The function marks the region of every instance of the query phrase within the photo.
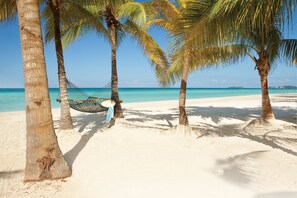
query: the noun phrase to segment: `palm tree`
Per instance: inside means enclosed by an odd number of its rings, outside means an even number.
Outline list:
[[[73,129],[73,124],[70,112],[70,109],[68,100],[67,83],[65,67],[64,62],[63,51],[61,39],[60,24],[60,9],[62,2],[61,0],[46,0],[46,2],[51,11],[53,18],[55,41],[56,54],[58,66],[58,75],[60,94],[61,105],[60,122],[60,130],[66,130]]]
[[[47,6],[43,11],[42,15],[46,22],[46,30],[47,34],[52,33],[53,37],[46,36],[46,43],[53,39],[55,40],[56,55],[57,59],[58,67],[58,75],[60,94],[61,107],[60,122],[60,130],[65,130],[73,128],[73,124],[70,112],[69,104],[68,100],[67,83],[66,72],[64,62],[63,50],[61,38],[61,23],[66,22],[71,23],[71,19],[75,17],[83,18],[84,17],[88,18],[88,14],[80,4],[87,4],[92,2],[92,0],[88,0],[84,1],[80,0],[46,0]]]
[[[283,26],[291,20],[293,10],[296,8],[296,0],[287,0],[283,1],[273,0],[263,0],[259,1],[251,0],[245,1],[247,0],[222,1],[217,0],[210,14],[215,20],[229,20],[229,27],[221,28],[227,35],[226,31],[232,32],[232,36],[231,43],[236,44],[237,42],[236,48],[241,47],[243,53],[252,59],[255,63],[255,67],[258,71],[260,78],[262,94],[262,119],[266,120],[273,119],[274,117],[269,97],[268,86],[268,81],[267,77],[271,67],[275,60],[282,58],[289,60],[290,63],[296,61],[297,39],[283,39],[280,31]]]
[[[54,33],[55,37],[55,41],[56,53],[58,65],[58,76],[60,92],[61,107],[60,124],[60,130],[65,130],[74,128],[73,127],[73,125],[68,101],[67,84],[66,74],[65,70],[63,52],[61,41],[60,24],[60,12],[61,6],[64,13],[68,13],[65,11],[65,7],[62,7],[62,1],[60,0],[47,0],[44,2],[46,2],[48,6],[44,9],[44,13],[48,13],[51,12],[52,20],[48,18],[47,17],[47,22],[48,22],[52,23],[50,27]],[[14,1],[3,1],[3,8],[8,8],[14,5],[16,5]],[[71,1],[63,1],[63,5],[65,5],[66,4],[69,8],[69,4]],[[7,14],[8,16],[3,18],[9,18],[9,13],[11,13],[11,11],[7,10]],[[47,23],[47,27],[50,25]],[[70,5],[74,5],[73,3]],[[5,14],[5,12],[2,13]]]
[[[111,76],[111,86],[112,90],[111,97],[116,103],[114,110],[115,112],[115,117],[124,118],[123,113],[118,92],[118,78],[117,69],[116,50],[125,35],[128,35],[135,39],[143,49],[145,54],[146,54],[151,62],[151,64],[156,66],[156,71],[157,77],[162,78],[162,73],[164,75],[167,64],[166,56],[162,50],[153,39],[145,30],[146,17],[148,16],[146,12],[147,8],[147,3],[134,2],[131,0],[98,0],[93,6],[89,5],[83,7],[87,10],[95,17],[91,18],[83,18],[79,20],[74,20],[69,24],[65,23],[63,29],[63,34],[65,43],[69,43],[87,31],[95,30],[98,33],[105,36],[111,44],[111,63],[112,69]],[[52,36],[49,32],[48,37]],[[105,26],[105,29],[101,28]]]
[[[169,35],[175,34],[177,31],[181,31],[182,27],[180,26],[178,22],[182,17],[182,13],[181,9],[184,8],[180,1],[178,5],[172,3],[168,0],[153,0],[152,3],[157,11],[158,15],[155,19],[149,22],[149,24],[154,24],[163,28],[167,31]],[[180,65],[181,71],[181,81],[179,97],[179,125],[182,126],[185,133],[191,132],[187,129],[189,125],[188,119],[185,106],[186,102],[186,97],[187,81],[189,70],[189,50],[186,44],[187,38],[187,32],[182,32],[183,38],[179,44],[184,47],[182,52],[181,52],[183,56],[182,60],[182,65]],[[163,83],[169,83],[165,81],[169,78],[163,79]],[[168,73],[172,72],[169,69]],[[171,74],[167,74],[170,76]]]
[[[257,69],[260,77],[261,86],[262,94],[262,119],[267,120],[274,119],[274,115],[270,101],[268,87],[268,75],[270,70],[272,66],[275,62],[281,56],[290,60],[293,60],[293,55],[292,53],[297,51],[297,39],[283,39],[279,30],[274,25],[270,30],[266,36],[262,37],[261,31],[247,31],[247,34],[243,33],[239,36],[243,37],[242,39],[245,44],[244,46],[246,55],[254,61],[255,65],[255,69]],[[251,52],[254,51],[254,53]]]
[[[198,45],[193,45],[191,31],[184,23],[187,8],[190,1],[188,0],[179,0],[173,3],[168,0],[153,0],[152,3],[157,10],[158,14],[155,19],[149,22],[149,24],[154,24],[167,30],[169,37],[174,38],[171,44],[171,50],[170,54],[171,60],[171,66],[168,71],[167,78],[161,80],[164,85],[175,82],[177,79],[181,79],[179,98],[179,124],[177,127],[177,131],[181,130],[185,133],[190,133],[190,129],[185,105],[186,103],[186,94],[188,74],[194,70],[200,69],[218,64],[220,62],[227,61],[230,56],[227,50],[218,48],[216,45],[204,45],[205,41],[202,39]],[[198,20],[202,21],[200,25],[201,30],[197,35],[197,36],[205,34],[204,28],[206,25],[202,20],[204,16],[202,12],[200,16],[196,16]],[[200,10],[205,10],[211,6],[207,4],[202,3],[198,6]],[[224,56],[217,56],[218,53],[222,54],[225,50]],[[216,41],[217,34],[214,35],[212,39]],[[197,4],[195,8],[198,8]]]
[[[58,144],[54,129],[49,96],[45,60],[43,46],[42,34],[40,22],[39,9],[39,0],[25,0],[7,1],[1,0],[0,5],[6,5],[0,9],[1,21],[8,16],[13,17],[18,13],[18,15],[23,64],[25,85],[26,109],[27,148],[26,153],[25,181],[38,181],[46,179],[57,179],[67,177],[71,175],[71,171],[63,156]]]

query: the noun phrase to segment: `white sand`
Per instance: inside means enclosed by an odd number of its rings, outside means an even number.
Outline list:
[[[47,181],[36,183],[22,183],[25,161],[25,117],[24,112],[14,112],[0,113],[0,197],[73,197],[130,198],[213,198],[221,197],[233,198],[297,198],[297,94],[286,94],[284,95],[271,95],[271,100],[277,120],[271,125],[263,127],[256,123],[246,126],[252,120],[259,117],[261,113],[261,96],[247,96],[223,98],[187,100],[187,108],[190,123],[194,132],[191,136],[173,135],[169,133],[171,127],[178,123],[178,116],[177,101],[156,102],[127,104],[123,103],[125,120],[118,121],[113,128],[104,128],[102,122],[105,118],[104,114],[88,114],[72,111],[75,130],[66,132],[62,131],[57,133],[60,146],[73,170],[72,177],[57,181]],[[59,109],[53,109],[55,128],[58,128]]]

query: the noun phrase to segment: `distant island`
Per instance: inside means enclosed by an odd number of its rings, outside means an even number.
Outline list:
[[[270,87],[269,88],[285,89],[297,89],[297,86],[272,86]]]
[[[232,86],[227,88],[233,88],[234,89],[235,88],[240,89],[245,87],[239,86]]]

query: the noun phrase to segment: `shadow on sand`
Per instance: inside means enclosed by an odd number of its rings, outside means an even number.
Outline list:
[[[244,138],[270,147],[279,149],[291,155],[297,156],[297,138],[296,134],[292,137],[274,136],[273,131],[269,130],[261,134],[254,134],[249,132],[242,127],[244,123],[247,124],[252,119],[259,118],[261,113],[261,108],[247,108],[225,107],[215,107],[211,106],[207,107],[191,106],[187,106],[187,112],[190,117],[200,117],[203,121],[209,119],[214,123],[209,125],[209,122],[191,122],[191,118],[190,119],[190,124],[194,132],[196,132],[198,138],[209,136],[217,136],[221,137],[230,136]],[[126,119],[128,127],[136,127],[149,128],[161,130],[167,130],[173,127],[172,123],[178,119],[178,108],[170,109],[170,113],[164,114],[160,111],[124,109]],[[74,125],[78,132],[87,131],[87,133],[83,134],[77,144],[65,154],[65,157],[71,167],[79,154],[84,148],[93,136],[104,127],[103,124],[105,117],[102,112],[99,114],[81,114],[73,118]],[[294,124],[296,130],[297,114],[297,110],[286,106],[277,106],[273,110],[277,119],[285,121]],[[240,124],[225,125],[220,123],[223,119],[234,119],[239,120]],[[281,102],[296,101],[296,97],[292,96],[291,98],[285,97],[278,97],[276,102]],[[285,146],[289,144],[294,144],[296,149],[288,148]],[[154,125],[142,124],[144,123],[155,122]],[[237,178],[236,179],[244,181],[248,178]],[[265,151],[259,151],[260,154]],[[253,152],[253,156],[257,155]]]
[[[243,138],[281,150],[291,155],[297,156],[297,134],[293,134],[287,137],[274,135],[276,133],[283,132],[282,129],[275,129],[271,127],[263,128],[263,127],[257,130],[262,130],[261,133],[252,133],[254,128],[250,128],[250,130],[246,130],[247,128],[243,126],[245,123],[246,127],[251,120],[260,118],[261,110],[260,108],[246,108],[224,107],[215,107],[211,106],[207,107],[188,106],[187,109],[187,113],[190,117],[198,117],[202,120],[211,120],[212,124],[209,122],[191,122],[191,118],[189,120],[192,128],[199,138],[210,136],[216,136],[223,137],[230,136]],[[154,111],[144,110],[146,111],[132,110],[125,110],[126,119],[132,127],[145,127],[163,130],[166,130],[172,127],[172,122],[178,120],[178,108],[174,109],[170,109],[171,114],[164,114]],[[277,119],[285,121],[289,123],[288,126],[283,126],[286,128],[293,131],[297,129],[296,123],[297,117],[297,109],[285,107],[275,107],[273,110]],[[236,119],[239,123],[237,124],[221,124],[221,120],[229,120]],[[144,123],[153,122],[154,120],[158,123],[153,126],[143,126],[142,124],[138,126],[137,123]],[[285,145],[294,145],[289,148]],[[138,117],[134,118],[136,114]],[[287,101],[287,98],[283,99]],[[296,148],[292,150],[292,147]],[[164,123],[166,120],[167,124]]]
[[[255,198],[295,198],[297,197],[297,193],[296,191],[294,192],[275,192],[271,193],[259,194],[254,197]]]
[[[232,183],[236,184],[237,185],[245,185],[249,183],[251,179],[250,180],[250,176],[251,174],[255,174],[257,173],[252,173],[249,169],[248,173],[244,168],[246,162],[250,161],[254,161],[259,158],[268,151],[262,150],[258,151],[255,151],[242,154],[234,156],[226,159],[218,160],[217,159],[216,168],[221,167],[222,169],[221,177],[227,180]]]
[[[101,114],[81,114],[77,116],[73,117],[74,128],[80,133],[86,130],[87,132],[82,135],[80,139],[74,147],[66,153],[64,155],[65,158],[71,168],[72,168],[73,164],[75,160],[79,154],[85,147],[90,140],[94,135],[96,133],[101,130],[104,126],[104,123],[105,117],[102,112]]]
[[[4,171],[0,172],[0,179],[3,179],[10,178],[14,175],[16,175],[20,173],[22,173],[25,171],[23,170],[19,169],[21,170],[6,171]]]

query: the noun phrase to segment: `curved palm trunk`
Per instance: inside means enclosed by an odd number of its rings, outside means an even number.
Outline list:
[[[24,180],[27,181],[38,181],[46,179],[57,179],[67,177],[71,175],[71,171],[63,156],[58,144],[54,129],[50,103],[47,78],[43,44],[39,12],[39,0],[17,0],[17,5],[22,53],[25,87],[26,109],[26,138],[27,142],[25,175]]]
[[[73,128],[73,124],[70,112],[69,102],[68,101],[67,84],[65,68],[64,64],[63,51],[61,40],[60,23],[60,18],[59,1],[55,1],[55,3],[54,4],[52,0],[47,0],[47,2],[50,7],[53,14],[54,19],[55,37],[55,42],[56,54],[58,66],[58,75],[60,94],[61,103],[60,122],[60,130],[74,129]]]
[[[268,81],[267,79],[270,68],[270,64],[269,62],[267,53],[264,51],[259,53],[259,59],[256,66],[257,66],[258,72],[260,76],[261,83],[262,99],[262,117],[264,120],[273,119],[274,119],[274,115],[270,101],[268,87]]]
[[[180,91],[179,98],[179,124],[181,125],[185,125],[185,126],[189,124],[185,106],[186,100],[187,79],[188,75],[189,61],[188,52],[185,48],[184,58],[184,62],[182,74]]]
[[[118,91],[118,76],[117,71],[116,52],[116,28],[114,24],[112,25],[111,25],[110,29],[112,48],[112,70],[112,76],[111,80],[112,90],[111,99],[115,101],[116,103],[115,107],[114,108],[114,112],[115,118],[124,118],[123,113],[123,112],[119,98]]]

